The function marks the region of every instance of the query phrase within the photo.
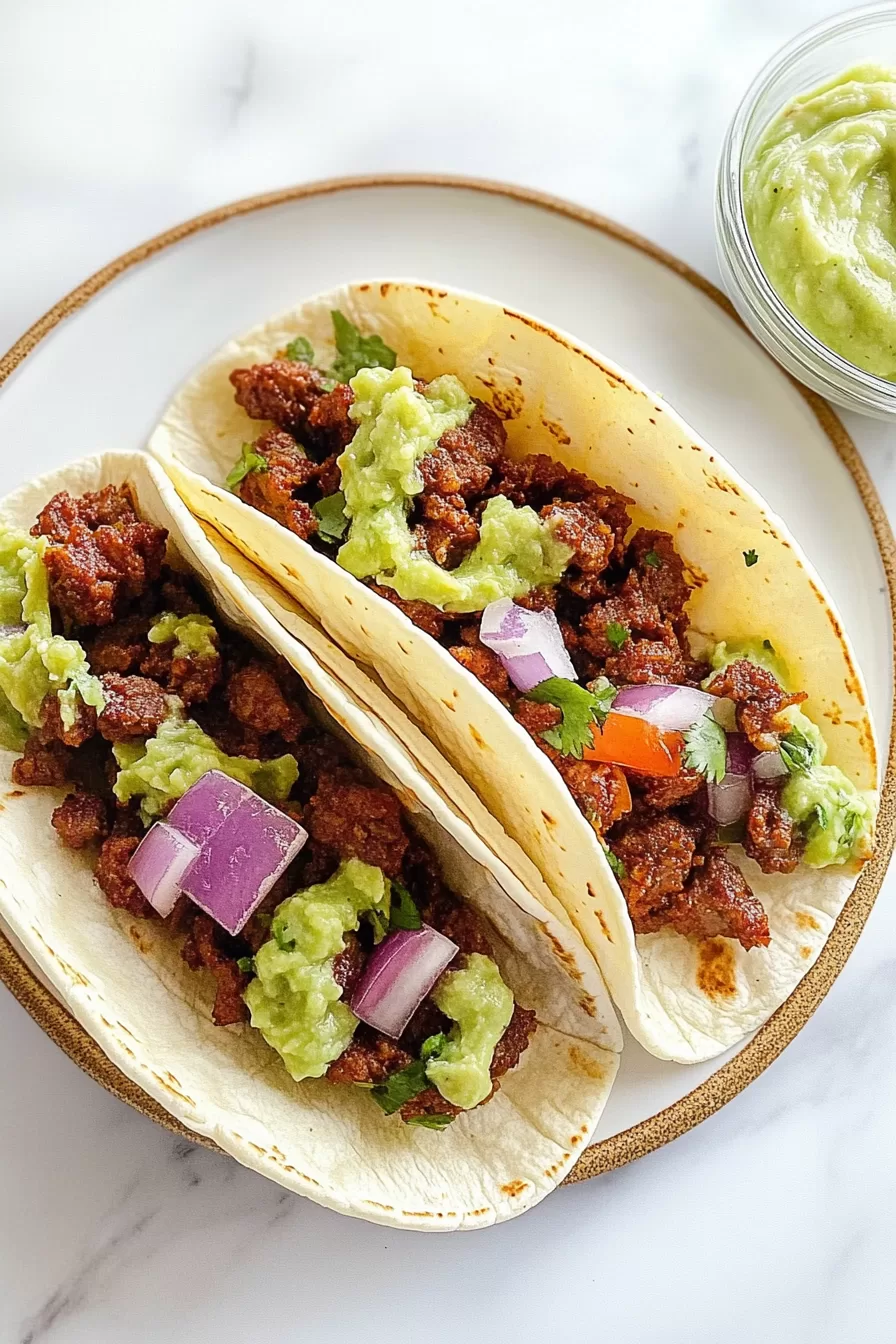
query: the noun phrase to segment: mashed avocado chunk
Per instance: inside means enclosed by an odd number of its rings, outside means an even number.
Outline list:
[[[256,977],[244,992],[253,1026],[260,1030],[268,1044],[280,1054],[290,1075],[296,1080],[322,1076],[328,1065],[342,1054],[352,1039],[358,1020],[341,998],[343,990],[333,975],[333,960],[344,948],[344,934],[358,929],[361,915],[375,910],[387,919],[391,886],[380,869],[351,858],[327,881],[296,893],[277,908],[272,924],[272,936],[255,955]]]
[[[155,736],[144,741],[114,743],[113,750],[119,769],[114,788],[115,797],[123,804],[139,797],[141,818],[148,825],[167,810],[167,805],[179,798],[208,771],[216,769],[249,787],[268,801],[278,803],[287,797],[298,776],[298,763],[289,753],[267,761],[226,755],[195,721],[181,718],[173,712],[159,727]]]
[[[838,767],[826,765],[827,744],[820,729],[798,706],[789,706],[780,716],[792,725],[781,741],[781,754],[790,771],[781,794],[781,805],[801,828],[806,842],[802,862],[817,868],[845,863],[853,859],[865,859],[871,855],[876,810],[873,794],[863,794]],[[713,675],[739,659],[747,659],[771,672],[785,690],[790,688],[788,671],[769,640],[717,644],[710,656]]]
[[[453,375],[440,376],[419,393],[409,369],[362,369],[350,382],[356,398],[349,414],[359,425],[354,437],[339,459],[349,534],[337,557],[339,563],[357,578],[375,577],[379,583],[393,587],[404,600],[424,600],[441,608],[460,612],[480,610],[499,597],[519,597],[535,586],[556,585],[573,553],[555,538],[550,524],[544,521],[528,506],[517,508],[503,496],[490,499],[482,516],[479,544],[453,571],[442,568],[424,551],[416,550],[407,517],[414,498],[424,486],[416,464],[435,447],[442,434],[467,422],[474,405],[460,382]]]
[[[513,995],[504,982],[494,961],[483,954],[469,954],[462,969],[446,972],[431,995],[439,1009],[456,1023],[437,1057],[426,1064],[426,1075],[446,1100],[464,1109],[473,1108],[485,1100],[492,1088],[490,1069],[496,1045],[510,1022],[514,1008]]]
[[[147,637],[150,643],[163,644],[175,641],[173,656],[177,658],[211,658],[216,656],[218,651],[217,634],[212,619],[205,615],[193,613],[181,616],[171,612],[163,612],[149,629]]]
[[[57,691],[63,725],[70,728],[76,719],[77,697],[101,711],[105,704],[100,681],[90,673],[86,652],[78,642],[52,633],[47,574],[42,559],[48,543],[45,537],[36,538],[7,526],[0,526],[0,619],[6,627],[24,625],[24,629],[0,630],[0,746],[20,751],[27,736],[27,728],[40,725],[42,701],[50,691]]]
[[[765,130],[744,172],[744,203],[751,240],[768,279],[786,305],[811,333],[852,363],[884,378],[896,380],[896,177],[893,170],[893,150],[896,139],[896,71],[869,64],[849,69],[821,86],[790,100]]]

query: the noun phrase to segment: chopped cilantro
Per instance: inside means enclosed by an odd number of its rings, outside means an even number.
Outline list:
[[[816,743],[797,726],[793,726],[781,741],[780,746],[780,753],[788,770],[792,773],[810,770],[818,761],[818,752]]]
[[[371,1095],[384,1112],[390,1116],[430,1085],[425,1072],[427,1063],[440,1053],[448,1038],[444,1033],[427,1038],[421,1049],[421,1057],[403,1069],[389,1076],[384,1083],[378,1084],[371,1089]]]
[[[442,1130],[456,1118],[453,1115],[444,1113],[435,1113],[437,1114],[415,1116],[408,1119],[406,1123],[410,1125],[415,1125],[426,1128],[436,1130]]]
[[[619,651],[629,637],[630,633],[629,628],[620,622],[612,621],[606,625],[606,636],[608,641],[615,650]]]
[[[391,899],[389,921],[389,930],[416,930],[422,928],[422,920],[417,906],[411,893],[398,881],[391,879]]]
[[[313,505],[313,511],[318,520],[320,537],[325,540],[332,541],[340,540],[344,536],[349,521],[344,511],[345,499],[344,495],[340,490],[323,498]]]
[[[378,335],[362,336],[358,328],[339,311],[332,311],[331,315],[338,355],[329,374],[339,382],[348,382],[361,368],[378,367],[393,369],[396,363],[396,353],[388,347]]]
[[[288,952],[294,951],[296,946],[295,939],[286,939],[282,926],[279,922],[272,925],[272,933],[277,946],[281,951]]]
[[[662,566],[662,560],[658,553],[654,550],[650,550],[644,557],[644,563],[649,566],[657,569]]]
[[[743,552],[744,559],[746,567],[753,567],[758,561],[758,553],[752,549]]]
[[[383,911],[375,908],[370,908],[365,914],[370,924],[373,931],[373,940],[375,945],[380,944],[389,931],[389,920]]]
[[[616,878],[622,880],[626,875],[626,870],[623,861],[616,855],[613,852],[606,843],[602,841],[602,845],[609,865]]]
[[[285,354],[288,360],[313,364],[314,356],[313,348],[307,337],[299,335],[286,346]]]
[[[810,815],[810,819],[815,821],[822,830],[827,830],[829,823],[829,816],[827,810],[820,804],[816,804]],[[857,821],[856,814],[847,814],[846,819],[847,823]],[[850,836],[850,845],[852,838]]]
[[[704,775],[707,779],[717,783],[721,782],[726,773],[727,743],[725,731],[708,711],[702,718],[685,733],[685,764],[690,768]]]
[[[603,727],[617,691],[606,678],[598,678],[589,690],[565,678],[551,677],[540,683],[527,693],[527,698],[541,704],[550,703],[561,709],[562,723],[541,733],[545,741],[562,753],[581,760],[584,747],[592,742],[592,722]]]
[[[268,465],[266,459],[255,451],[253,443],[243,443],[240,457],[226,477],[225,482],[228,489],[233,492],[240,483],[251,473],[262,473],[268,471]]]
[[[255,960],[253,956],[246,956],[238,958],[237,963],[238,969],[244,974],[250,974],[254,975],[256,970],[255,965]]]

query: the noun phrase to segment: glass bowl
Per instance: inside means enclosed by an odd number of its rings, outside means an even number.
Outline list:
[[[896,419],[896,383],[864,371],[830,349],[803,326],[773,289],[757,258],[747,229],[742,192],[744,166],[769,122],[792,96],[810,90],[853,65],[868,62],[896,67],[896,4],[887,2],[851,10],[811,27],[778,52],[757,76],[739,106],[725,138],[719,164],[715,209],[717,252],[724,283],[737,310],[751,331],[774,357],[798,379],[842,407],[880,419]]]

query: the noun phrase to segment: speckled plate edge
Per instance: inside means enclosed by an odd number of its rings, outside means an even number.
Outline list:
[[[894,697],[887,765],[882,790],[877,850],[842,911],[818,959],[795,990],[739,1054],[692,1091],[659,1113],[587,1149],[566,1182],[584,1180],[626,1165],[684,1134],[718,1110],[758,1077],[802,1029],[833,984],[858,940],[881,886],[896,839],[896,701]],[[187,220],[118,257],[65,296],[26,332],[0,360],[0,385],[58,324],[76,312],[121,274],[184,239],[237,217],[303,198],[372,187],[432,187],[460,189],[507,197],[565,216],[609,236],[649,256],[698,289],[741,326],[740,319],[723,292],[683,262],[637,234],[589,210],[553,196],[500,182],[447,175],[396,174],[330,179],[239,200]],[[5,937],[0,933],[0,979],[49,1037],[81,1068],[115,1096],[182,1137],[219,1151],[213,1142],[184,1127],[112,1064],[98,1045],[37,978]],[[791,379],[797,392],[805,399],[854,482],[872,527],[886,576],[893,627],[896,633],[896,543],[878,493],[850,436],[833,410],[821,397]]]

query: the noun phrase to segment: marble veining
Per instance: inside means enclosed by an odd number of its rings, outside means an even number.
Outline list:
[[[672,1146],[599,1181],[559,1192],[520,1221],[474,1237],[421,1237],[338,1218],[193,1144],[176,1139],[108,1096],[59,1052],[3,989],[0,994],[0,1344],[284,1341],[387,1340],[613,1340],[620,1344],[823,1343],[893,1338],[892,1212],[896,1198],[892,1132],[896,1123],[896,910],[890,881],[844,974],[795,1043],[743,1096]],[[720,138],[741,90],[779,43],[834,8],[824,0],[634,0],[564,0],[548,9],[529,0],[376,7],[349,0],[337,9],[279,0],[254,9],[230,0],[107,6],[100,0],[35,0],[4,9],[0,64],[0,349],[4,349],[58,296],[114,255],[163,227],[224,200],[303,179],[361,171],[440,170],[516,180],[573,197],[640,230],[713,277],[712,182]],[[893,430],[852,419],[850,426],[886,503],[896,505]]]

